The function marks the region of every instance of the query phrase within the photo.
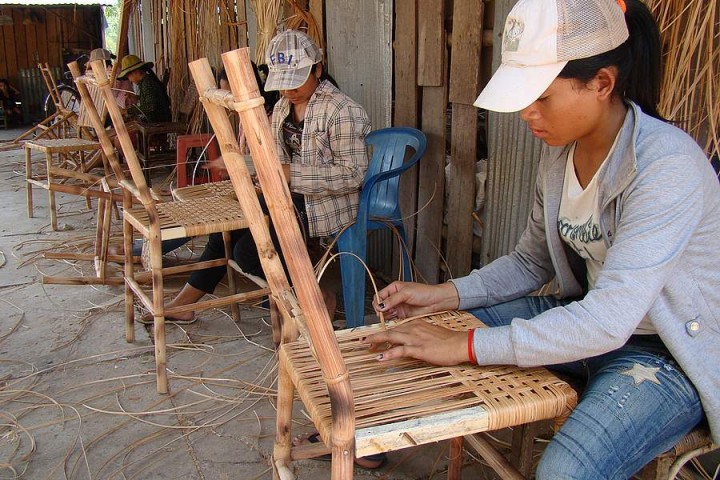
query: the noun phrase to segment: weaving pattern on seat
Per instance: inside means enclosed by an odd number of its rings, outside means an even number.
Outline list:
[[[381,329],[379,324],[370,327],[337,331],[337,340],[351,378],[356,416],[356,449],[359,456],[398,448],[398,442],[408,447],[424,443],[422,423],[447,412],[466,411],[466,415],[458,415],[452,429],[443,424],[448,431],[446,438],[452,438],[467,432],[494,430],[541,420],[565,417],[575,405],[576,395],[570,386],[542,368],[519,369],[514,366],[480,366],[467,364],[454,367],[439,367],[411,359],[380,362],[376,361],[377,352],[370,352],[360,339]],[[289,373],[307,410],[326,442],[330,440],[332,429],[330,403],[325,380],[312,350],[305,339],[281,345],[280,360]],[[447,312],[427,317],[427,321],[456,330],[484,327],[482,323],[467,312]],[[438,441],[438,431],[431,431],[427,441]]]
[[[176,203],[172,202],[155,204],[163,240],[191,236],[197,236],[224,230],[228,231],[247,228],[248,224],[238,202],[230,196],[216,196],[211,200],[199,198]],[[147,209],[138,207],[125,210],[124,215],[133,226],[145,236],[149,235],[151,222]]]
[[[173,191],[173,195],[177,200],[184,201],[210,196],[234,196],[234,192],[232,183],[229,179],[224,181],[208,183],[197,185],[179,188]]]

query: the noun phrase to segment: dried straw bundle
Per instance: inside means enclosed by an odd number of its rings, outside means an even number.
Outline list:
[[[270,41],[275,34],[280,18],[283,0],[250,0],[250,4],[257,18],[257,39],[255,55],[255,63],[260,64],[265,63],[265,51]]]
[[[301,30],[305,31],[322,50],[324,56],[325,47],[322,33],[314,16],[299,5],[296,0],[287,0],[288,4],[292,7],[294,14],[285,20],[286,29]]]
[[[696,0],[647,0],[660,26],[662,39],[665,48],[664,71],[661,90],[660,111],[666,118],[676,122],[691,135],[709,155],[720,154],[720,88],[717,83],[720,72],[720,7],[716,1]]]

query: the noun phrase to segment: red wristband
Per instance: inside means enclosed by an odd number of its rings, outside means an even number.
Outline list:
[[[468,339],[467,348],[468,352],[469,362],[473,364],[477,364],[477,361],[474,352],[474,346],[473,341],[474,333],[474,329],[472,329],[468,331]]]

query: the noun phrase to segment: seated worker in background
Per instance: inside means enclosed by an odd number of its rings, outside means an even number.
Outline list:
[[[661,42],[656,22],[641,0],[520,0],[508,15],[502,42],[502,63],[474,105],[501,113],[518,111],[534,135],[544,142],[527,226],[514,251],[465,276],[440,285],[394,282],[379,292],[375,308],[390,318],[403,318],[447,310],[467,309],[489,327],[459,333],[416,320],[365,338],[372,348],[382,348],[378,361],[412,357],[440,365],[467,363],[544,366],[577,378],[584,387],[576,408],[546,447],[536,472],[536,479],[628,479],[707,418],[715,443],[720,441],[720,269],[717,240],[720,235],[720,185],[707,157],[691,137],[663,119],[657,110],[661,75]],[[554,278],[551,296],[529,296]]]
[[[0,106],[4,110],[9,126],[18,125],[22,123],[22,112],[17,103],[20,97],[20,92],[10,84],[8,80],[4,78],[0,78]]]
[[[131,81],[127,79],[121,80],[116,78],[112,88],[112,92],[117,104],[122,110],[126,110],[132,105],[138,103],[138,98],[133,89],[133,85]],[[105,62],[109,79],[112,69],[112,61],[117,57],[104,48],[98,48],[91,51],[89,57],[89,62],[100,60]],[[90,68],[88,63],[87,68]]]
[[[272,39],[266,53],[269,71],[264,91],[280,91],[281,97],[274,107],[272,115],[272,130],[280,160],[283,164],[301,229],[310,237],[316,238],[333,235],[355,220],[360,191],[368,163],[368,157],[364,139],[370,131],[370,121],[364,109],[328,81],[322,61],[322,52],[308,36],[298,31],[285,31]],[[185,286],[166,307],[168,308],[196,302],[207,293],[212,293],[225,274],[224,266],[193,272]],[[233,232],[233,258],[244,272],[264,278],[256,247],[249,229]],[[220,235],[211,235],[200,260],[218,259],[224,257],[224,247]],[[324,292],[330,316],[334,315],[335,305],[334,294]],[[185,317],[167,320],[187,323],[195,320],[194,312],[189,312]],[[275,230],[271,224],[271,235],[276,246],[278,245]],[[290,64],[281,59],[294,59]]]
[[[121,59],[121,70],[118,76],[118,80],[129,80],[137,86],[138,102],[127,109],[127,116],[131,119],[151,123],[167,122],[171,121],[170,99],[163,84],[152,70],[153,62],[144,62],[138,57],[134,55],[127,55]]]
[[[171,122],[170,100],[165,87],[152,70],[153,62],[144,62],[138,57],[134,55],[127,55],[121,59],[121,70],[117,76],[118,80],[128,80],[137,87],[138,102],[128,106],[125,114],[127,122],[135,121],[145,123],[152,123]],[[128,131],[133,144],[137,149],[137,126],[131,123],[128,127]],[[119,155],[123,155],[117,136],[114,143]]]

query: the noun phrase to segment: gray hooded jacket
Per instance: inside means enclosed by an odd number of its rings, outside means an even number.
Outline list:
[[[598,174],[601,217],[599,221],[608,252],[594,289],[584,294],[585,273],[583,261],[560,240],[557,224],[568,146],[544,148],[540,163],[533,205],[526,228],[513,252],[466,276],[452,281],[458,292],[462,309],[493,305],[527,295],[554,278],[561,298],[583,298],[564,307],[555,308],[529,320],[515,318],[510,326],[479,330],[474,337],[476,356],[479,364],[516,364],[522,366],[551,365],[595,356],[619,348],[628,340],[643,317],[647,314],[666,346],[697,388],[716,444],[720,439],[720,185],[705,155],[692,138],[677,128],[644,114],[636,105],[630,104],[616,147]]]

